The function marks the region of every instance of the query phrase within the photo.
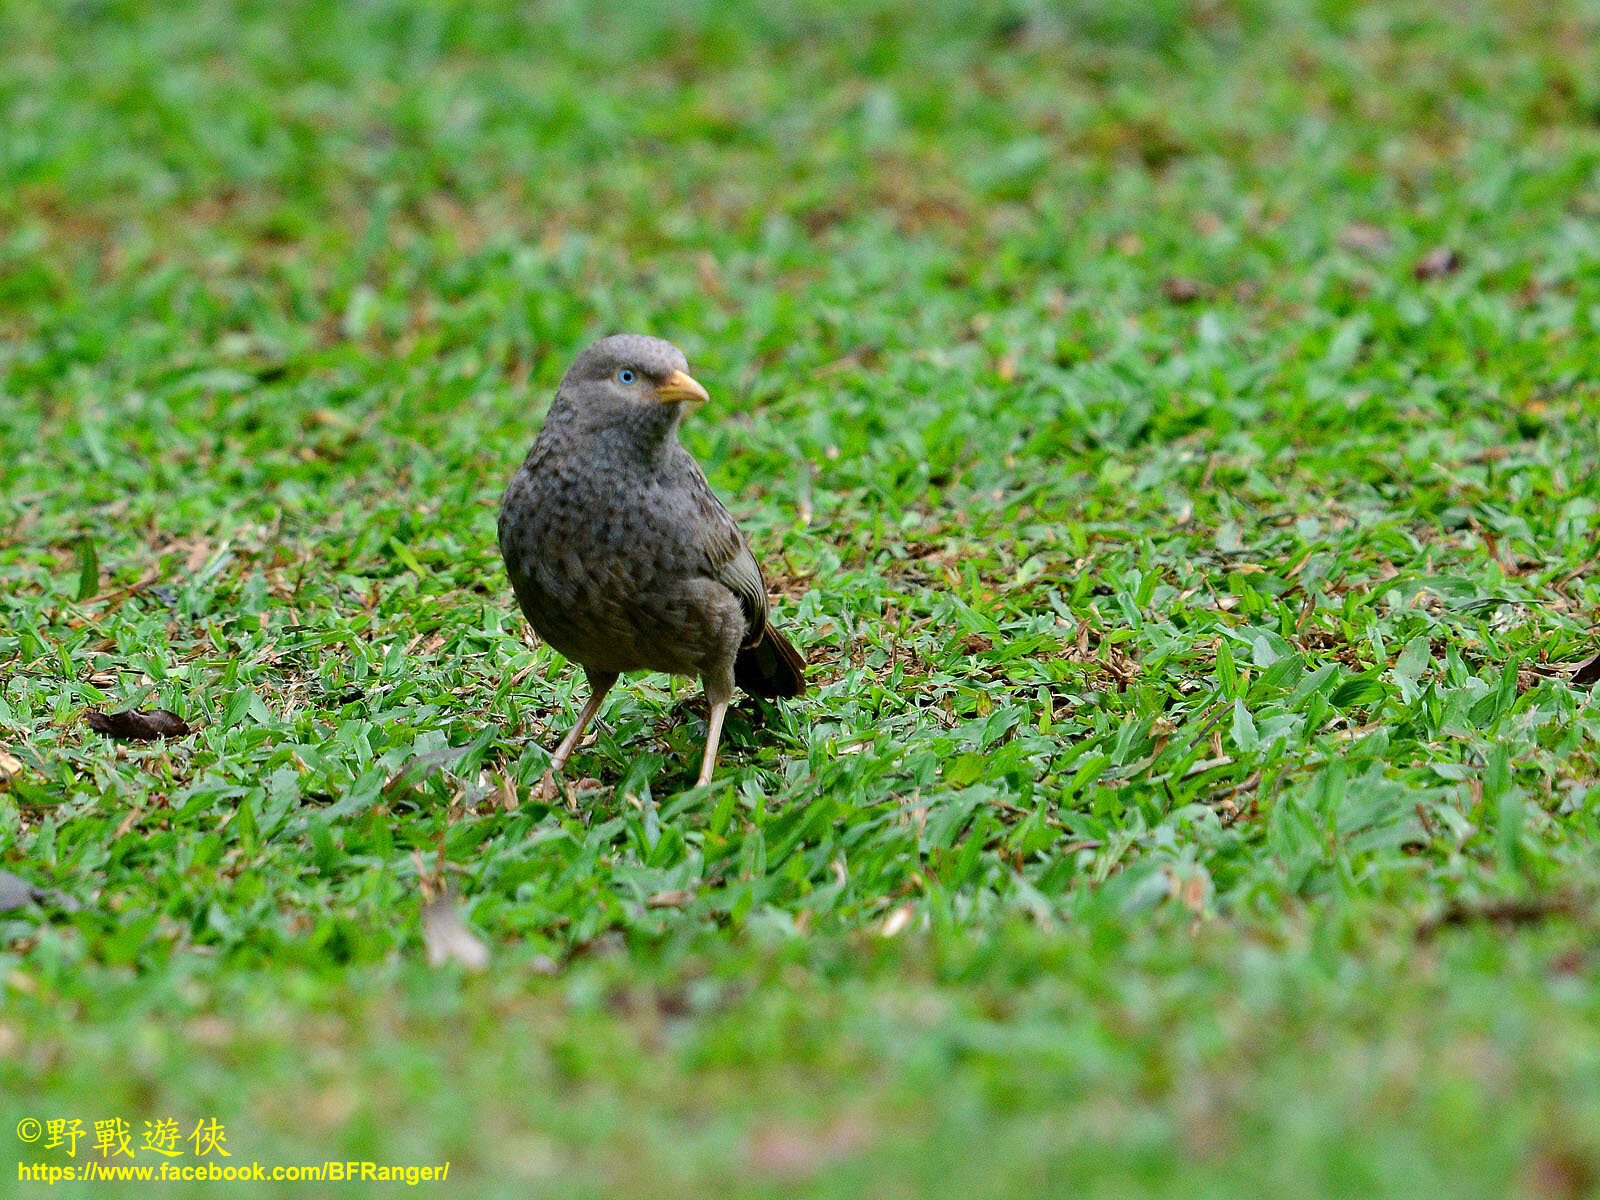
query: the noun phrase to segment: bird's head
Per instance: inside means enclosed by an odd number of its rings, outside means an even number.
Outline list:
[[[591,431],[614,429],[645,438],[663,438],[674,430],[686,406],[710,399],[704,387],[689,374],[686,356],[670,342],[645,335],[621,334],[603,338],[583,350],[563,377],[552,411]]]

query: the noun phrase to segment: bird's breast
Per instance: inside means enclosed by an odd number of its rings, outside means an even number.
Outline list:
[[[605,471],[573,470],[569,464],[531,463],[513,479],[503,499],[499,519],[499,543],[508,571],[529,618],[539,627],[546,611],[556,609],[572,620],[593,608],[613,608],[631,595],[654,587],[674,556],[650,504],[650,488]]]

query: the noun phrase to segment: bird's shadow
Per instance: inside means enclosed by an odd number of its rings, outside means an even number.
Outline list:
[[[640,771],[640,758],[654,760],[654,766],[645,767],[645,779],[653,789],[665,794],[691,790],[696,779],[700,750],[709,720],[709,705],[702,692],[676,698],[635,698],[624,706],[596,717],[568,767],[566,793],[613,795]],[[782,719],[776,704],[747,696],[729,708],[724,729],[718,779],[753,764],[744,761],[746,752],[763,744],[754,736]],[[526,741],[510,740],[490,752],[484,763],[514,774],[527,750]],[[653,744],[651,750],[640,756],[637,737],[647,732]],[[729,761],[728,750],[739,751],[736,761]],[[557,715],[553,724],[559,728],[561,717]]]
[[[775,715],[775,705],[747,696],[730,706],[725,721],[724,736],[734,732],[741,723],[751,729],[765,729]],[[655,724],[656,731],[663,734],[684,726],[691,715],[703,724],[709,723],[710,707],[703,692],[671,703]]]

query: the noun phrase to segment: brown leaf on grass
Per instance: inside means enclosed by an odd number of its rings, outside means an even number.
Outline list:
[[[12,872],[0,870],[0,912],[23,908],[32,904],[59,909],[68,912],[77,911],[82,907],[76,899],[61,892],[36,886]]]
[[[518,809],[520,802],[515,780],[508,773],[501,773],[498,777],[498,781],[493,790],[492,797],[493,803],[507,812],[513,812]]]
[[[175,713],[158,707],[152,710],[123,710],[111,713],[91,712],[86,716],[89,724],[95,731],[120,740],[146,741],[167,737],[181,737],[191,732],[191,727]]]
[[[1388,248],[1391,240],[1389,234],[1381,227],[1369,222],[1353,222],[1340,233],[1338,240],[1342,247],[1349,250],[1368,253],[1378,253]]]
[[[1569,678],[1571,683],[1580,686],[1591,686],[1600,681],[1600,654],[1596,654],[1580,663],[1574,668]]]
[[[35,890],[31,884],[11,872],[0,871],[0,911],[7,911],[24,907],[33,903]]]
[[[1529,1190],[1531,1194],[1544,1200],[1573,1200],[1594,1195],[1594,1186],[1600,1176],[1600,1167],[1587,1155],[1573,1147],[1558,1143],[1538,1147],[1527,1166]]]
[[[1214,890],[1213,882],[1209,873],[1204,867],[1197,867],[1190,873],[1180,874],[1169,865],[1163,865],[1163,871],[1169,888],[1169,896],[1177,901],[1195,917],[1205,917]]]
[[[1370,221],[1352,221],[1339,232],[1339,244],[1348,250],[1354,250],[1364,254],[1377,254],[1389,249],[1389,231],[1380,226],[1376,226]]]
[[[1200,299],[1204,294],[1204,285],[1194,278],[1185,276],[1172,276],[1163,279],[1161,286],[1164,295],[1169,302],[1182,305],[1192,303]]]
[[[683,909],[694,900],[694,892],[687,889],[671,889],[652,894],[646,901],[646,907],[652,909]]]
[[[1535,924],[1556,916],[1576,916],[1580,910],[1580,905],[1573,895],[1558,894],[1542,897],[1475,902],[1457,899],[1450,902],[1440,914],[1421,923],[1415,934],[1419,941],[1429,940],[1444,928],[1462,926],[1481,922],[1506,927]]]
[[[913,911],[910,904],[902,904],[890,912],[881,929],[881,936],[886,939],[893,938],[905,929],[912,919]]]
[[[849,1157],[873,1141],[874,1131],[866,1120],[854,1113],[843,1113],[821,1128],[779,1124],[768,1124],[752,1133],[747,1150],[748,1161],[756,1171],[766,1176],[792,1180],[803,1179],[831,1164]]]
[[[962,646],[968,654],[976,655],[992,649],[993,645],[992,639],[982,633],[971,633],[962,639]]]
[[[454,898],[449,892],[441,892],[423,901],[421,912],[423,937],[430,966],[437,967],[454,961],[470,971],[480,971],[488,965],[490,954],[488,946],[465,926]]]
[[[1585,972],[1590,956],[1586,949],[1574,947],[1557,954],[1548,964],[1549,973],[1560,976],[1576,976]]]
[[[0,791],[6,790],[12,780],[21,774],[23,765],[20,761],[10,754],[5,746],[0,745]]]
[[[1461,259],[1458,253],[1450,247],[1440,246],[1418,259],[1413,266],[1413,276],[1420,281],[1441,278],[1457,271],[1461,265]]]
[[[480,971],[489,964],[490,948],[464,924],[452,887],[445,880],[444,842],[446,830],[441,828],[438,834],[435,860],[431,871],[426,867],[420,850],[412,850],[421,896],[421,928],[429,966],[438,967],[455,961],[468,971]]]

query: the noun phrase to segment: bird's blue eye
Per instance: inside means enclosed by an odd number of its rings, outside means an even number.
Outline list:
[[[618,372],[618,379],[624,384],[632,384],[636,380],[636,374],[632,369],[624,368]]]

